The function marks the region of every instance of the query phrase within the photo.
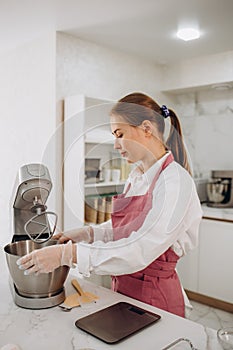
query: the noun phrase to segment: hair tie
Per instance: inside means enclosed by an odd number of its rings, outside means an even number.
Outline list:
[[[161,109],[162,114],[164,118],[166,118],[170,116],[170,114],[169,110],[166,105],[162,105],[160,109]]]

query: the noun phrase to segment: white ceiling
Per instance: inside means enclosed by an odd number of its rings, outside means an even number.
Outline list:
[[[157,63],[164,64],[200,56],[233,50],[233,0],[39,0],[0,0],[0,53],[29,41],[49,30],[63,31],[87,40],[148,59]],[[176,30],[183,25],[200,27],[201,39],[188,42],[178,40],[175,35]]]

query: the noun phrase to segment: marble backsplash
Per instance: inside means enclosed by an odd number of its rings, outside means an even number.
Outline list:
[[[233,170],[233,88],[225,90],[209,89],[196,92],[182,94],[176,96],[176,105],[175,109],[181,121],[185,141],[191,161],[194,177],[199,178],[209,178],[211,170]]]

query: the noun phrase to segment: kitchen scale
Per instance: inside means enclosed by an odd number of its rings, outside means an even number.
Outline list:
[[[53,212],[47,211],[46,202],[52,187],[52,183],[50,177],[47,167],[41,164],[29,164],[21,167],[18,174],[16,182],[16,193],[13,205],[13,235],[12,242],[6,246],[4,248],[11,277],[11,290],[15,304],[21,307],[31,309],[40,309],[52,307],[63,302],[65,298],[64,283],[69,271],[69,267],[62,266],[47,274],[33,275],[25,276],[16,263],[19,257],[29,253],[35,249],[39,249],[46,246],[57,244],[57,240],[51,240],[52,236],[55,231],[57,222],[57,215]]]
[[[118,342],[126,338],[156,322],[160,320],[161,316],[152,312],[146,310],[135,305],[125,302],[119,302],[110,306],[79,319],[75,323],[76,327],[109,344],[113,344]]]

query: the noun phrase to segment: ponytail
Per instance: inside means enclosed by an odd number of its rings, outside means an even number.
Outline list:
[[[179,120],[177,116],[173,110],[169,109],[169,115],[171,124],[170,131],[166,144],[167,148],[171,150],[175,160],[177,162],[182,166],[192,175],[190,166],[189,164],[187,155],[183,141],[183,137],[181,128]]]

